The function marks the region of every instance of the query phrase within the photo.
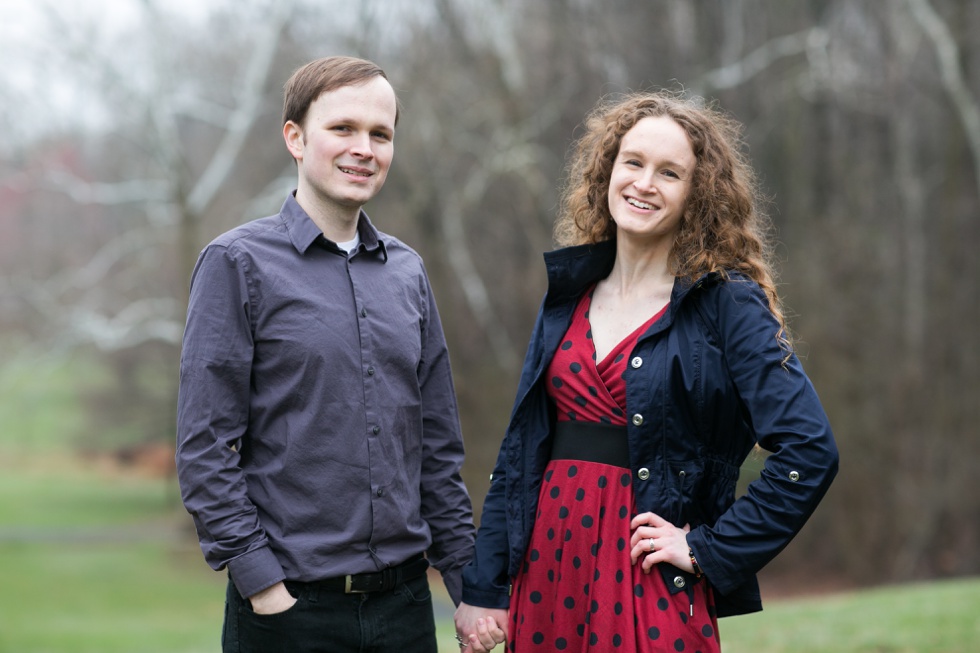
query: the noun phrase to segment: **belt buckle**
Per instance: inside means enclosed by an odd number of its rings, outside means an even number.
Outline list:
[[[353,575],[345,575],[345,581],[344,590],[345,594],[357,594],[366,593],[366,590],[355,589],[352,587],[352,583]]]

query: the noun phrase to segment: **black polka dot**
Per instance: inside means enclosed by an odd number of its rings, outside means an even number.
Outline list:
[[[573,567],[578,570],[581,566],[582,562],[580,557],[579,556],[575,556],[572,561]]]
[[[570,609],[568,610],[574,609],[575,605],[575,601],[574,598],[569,596],[565,598],[563,603],[564,603],[565,608]]]
[[[555,644],[556,650],[563,650],[567,648],[567,641],[563,638],[557,638]]]
[[[613,646],[619,648],[622,644],[622,637],[618,634],[617,634],[613,636],[612,641]]]
[[[549,528],[547,532],[547,539],[552,540],[553,540],[555,536],[555,532],[553,528]]]
[[[573,344],[570,340],[569,340],[562,343],[561,348],[563,351],[567,351],[572,348]]]
[[[532,641],[536,644],[542,644],[544,641],[544,637],[543,633],[539,632],[535,632],[532,637]]]
[[[554,388],[559,389],[563,387],[563,382],[560,377],[554,376],[551,381]]]
[[[623,611],[623,606],[621,602],[616,602],[614,606],[614,611],[616,615],[621,615]]]
[[[576,493],[575,498],[578,502],[584,500],[585,496],[585,491],[583,488],[579,488]]]
[[[581,372],[582,368],[581,364],[577,362],[574,362],[569,365],[570,370],[573,374],[577,374]]]
[[[599,488],[603,488],[607,487],[608,481],[607,477],[605,475],[601,475],[598,480],[597,484]]]
[[[590,584],[586,584],[583,588],[583,592],[586,596],[589,595],[590,591]]]
[[[570,465],[567,474],[569,478],[575,477],[579,469],[574,465]]]
[[[598,644],[598,637],[597,633],[594,632],[590,634],[590,644],[594,646]]]
[[[600,576],[600,572],[599,569],[596,569],[594,573],[594,578],[593,576],[594,581],[598,581]]]
[[[702,627],[702,635],[706,638],[711,638],[714,636],[714,632],[713,627],[709,624]]]
[[[549,582],[555,582],[555,574],[554,570],[548,570],[548,574],[547,574]]]
[[[599,540],[599,541],[593,544],[591,548],[591,553],[593,557],[597,556],[602,544],[602,540]]]
[[[579,405],[583,407],[585,407],[588,405],[588,401],[583,397],[581,396],[577,396],[574,398],[574,402]]]
[[[591,340],[592,338],[592,333],[591,329],[589,329],[586,334],[586,337]]]
[[[684,651],[685,649],[685,644],[683,640],[681,639],[677,639],[674,643],[674,649],[679,652],[679,653]]]
[[[669,603],[666,598],[663,597],[658,600],[657,605],[658,609],[662,611],[666,611],[669,607]]]
[[[560,488],[556,486],[551,488],[550,495],[552,499],[556,499],[559,497],[560,493]]]
[[[569,511],[567,507],[563,506],[559,509],[559,516],[562,520],[563,519],[567,518],[569,514]]]
[[[637,597],[642,597],[644,593],[644,591],[643,586],[638,584],[634,586],[634,595]]]
[[[582,517],[581,523],[584,528],[592,528],[594,521],[592,517],[588,515]]]
[[[555,552],[555,560],[559,562],[560,562],[562,558],[563,550],[558,548]]]
[[[598,390],[593,386],[588,386],[588,391],[590,395],[594,397],[598,397]]]
[[[582,624],[578,624],[576,628],[576,631],[579,636],[584,636],[585,629],[585,625],[584,623]]]
[[[630,474],[627,473],[622,475],[620,481],[622,486],[624,487],[628,487],[631,483],[631,478]]]
[[[529,558],[531,562],[536,562],[540,557],[540,552],[536,549],[532,550],[529,555]]]
[[[688,619],[688,613],[683,611],[679,611],[679,615],[682,623],[687,625]]]
[[[553,474],[553,470],[548,469],[550,470],[547,470],[544,476],[544,480],[549,483],[551,479]]]
[[[606,509],[605,506],[601,506],[599,512],[599,516],[600,520],[604,519],[606,513]]]
[[[543,597],[541,593],[537,591],[532,591],[529,596],[530,601],[535,604],[540,603]]]
[[[612,410],[613,415],[617,417],[622,417],[626,414],[620,408],[616,407],[615,406]]]
[[[577,419],[577,414],[573,411],[567,411],[566,414],[570,421],[576,421]]]
[[[604,424],[611,425],[613,420],[609,417],[602,415],[604,416],[600,416],[599,421]]]
[[[647,632],[649,638],[654,641],[659,639],[661,634],[659,628],[655,627],[650,627]]]
[[[624,359],[625,355],[621,353],[614,358],[613,363],[615,364],[620,362]]]
[[[625,506],[621,506],[619,513],[619,518],[622,519],[626,519],[628,516],[629,512],[627,507]]]
[[[594,614],[598,612],[599,608],[599,605],[597,601],[593,600],[591,603],[590,612]]]
[[[573,535],[571,529],[566,529],[564,540],[565,541],[567,542],[571,540]]]
[[[617,542],[617,548],[619,551],[623,551],[626,547],[626,542],[625,538],[620,538]]]
[[[622,583],[625,577],[624,572],[621,570],[617,570],[615,577],[616,582],[618,583]]]

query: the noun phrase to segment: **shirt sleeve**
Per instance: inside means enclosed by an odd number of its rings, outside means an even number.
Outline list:
[[[428,552],[429,561],[441,573],[448,592],[455,604],[460,603],[462,591],[462,569],[472,557],[474,530],[471,501],[461,476],[464,450],[448,350],[431,288],[423,273],[422,288],[427,308],[422,329],[422,355],[419,367],[419,380],[422,404],[423,440],[421,483],[421,514],[432,534],[432,544]]]
[[[182,348],[178,400],[176,466],[184,505],[193,518],[205,559],[212,568],[219,570],[227,566],[239,592],[246,598],[284,579],[285,575],[260,524],[256,508],[249,499],[238,453],[238,445],[247,428],[253,348],[248,284],[244,265],[224,247],[211,245],[201,253],[192,275],[188,312]]]
[[[751,281],[734,279],[715,288],[707,308],[714,316],[726,363],[747,419],[760,446],[770,452],[760,476],[713,525],[697,527],[688,534],[688,541],[706,575],[719,592],[726,595],[748,580],[783,549],[801,529],[827,491],[838,469],[838,452],[829,422],[812,385],[795,355],[788,355],[775,338],[780,325],[771,312],[762,289]]]

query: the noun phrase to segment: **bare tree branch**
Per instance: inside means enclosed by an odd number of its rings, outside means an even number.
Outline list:
[[[806,53],[817,45],[826,43],[829,34],[821,28],[815,27],[797,33],[774,38],[737,61],[708,72],[692,86],[696,88],[704,88],[708,90],[724,90],[734,88],[745,83],[771,66],[780,59]]]
[[[960,61],[959,47],[944,21],[927,0],[906,0],[914,18],[932,42],[936,52],[944,88],[952,101],[959,115],[973,156],[975,177],[978,191],[980,191],[980,108],[965,81]]]
[[[267,28],[254,49],[245,74],[242,92],[242,100],[231,117],[224,136],[208,166],[188,196],[187,207],[192,214],[199,215],[211,203],[232,170],[246,141],[250,129],[260,114],[267,84],[283,30],[292,12],[294,2],[283,0],[273,4],[272,15],[266,24]]]

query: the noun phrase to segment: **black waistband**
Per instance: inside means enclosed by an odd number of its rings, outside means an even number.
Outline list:
[[[551,455],[551,460],[564,459],[572,459],[593,462],[627,468],[630,466],[627,430],[625,426],[615,426],[601,423],[574,421],[559,421],[556,426]]]
[[[426,574],[429,564],[421,553],[402,563],[377,572],[347,575],[308,583],[303,583],[292,581],[286,581],[287,587],[310,587],[330,591],[341,591],[345,593],[367,593],[389,591],[400,584]]]

